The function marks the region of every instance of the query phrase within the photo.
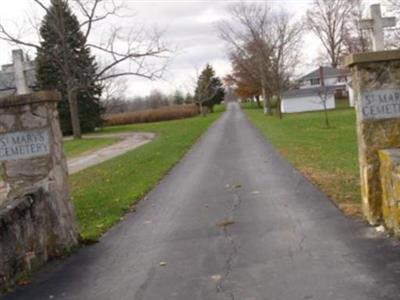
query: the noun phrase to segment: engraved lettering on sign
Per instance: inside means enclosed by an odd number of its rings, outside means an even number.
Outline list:
[[[11,160],[23,159],[36,157],[48,155],[50,152],[50,138],[49,129],[47,128],[45,129],[39,129],[9,133],[4,134],[0,134],[0,161]]]
[[[365,92],[362,93],[360,110],[362,119],[382,119],[395,118],[400,117],[400,90],[394,89],[386,89],[384,90],[380,90]]]

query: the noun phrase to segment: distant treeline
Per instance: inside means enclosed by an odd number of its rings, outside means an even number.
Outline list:
[[[131,99],[127,98],[112,98],[108,100],[104,101],[105,115],[124,113],[134,111],[140,111],[144,110],[155,109],[172,105],[176,105],[189,104],[194,102],[192,95],[188,93],[185,95],[179,91],[169,95],[164,94],[158,90],[154,90],[147,96],[138,96]]]

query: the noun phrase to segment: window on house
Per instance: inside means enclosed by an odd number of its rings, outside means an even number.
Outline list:
[[[310,81],[311,85],[320,85],[320,79],[311,79]]]
[[[340,77],[338,77],[338,82],[347,82],[347,78],[344,76]]]

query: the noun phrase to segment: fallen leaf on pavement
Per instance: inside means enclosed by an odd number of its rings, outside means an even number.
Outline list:
[[[21,279],[23,280],[19,280],[17,283],[17,285],[21,286],[25,286],[30,284],[31,282],[32,281],[25,279]]]
[[[223,220],[217,223],[218,228],[219,227],[226,227],[234,224],[235,222],[232,220]]]
[[[216,275],[211,276],[211,279],[215,281],[220,281],[222,278],[222,276],[218,274]]]

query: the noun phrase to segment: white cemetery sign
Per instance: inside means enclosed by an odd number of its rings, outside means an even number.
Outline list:
[[[373,51],[380,51],[384,50],[384,34],[383,29],[387,27],[394,27],[396,24],[396,17],[383,18],[381,12],[381,8],[380,4],[375,4],[370,6],[370,19],[361,20],[360,24],[360,28],[369,30],[371,38],[373,45]]]
[[[37,129],[0,134],[0,161],[4,161],[31,158],[43,156],[50,154],[50,133],[48,127],[43,129]]]
[[[400,89],[378,89],[380,90],[369,91],[365,91],[361,93],[360,120],[374,119],[379,119],[400,118]]]

